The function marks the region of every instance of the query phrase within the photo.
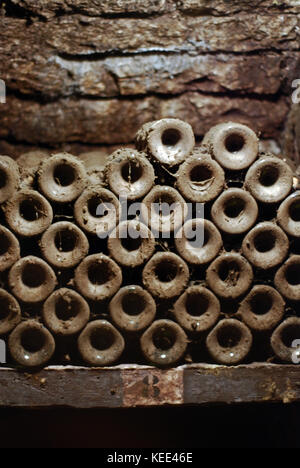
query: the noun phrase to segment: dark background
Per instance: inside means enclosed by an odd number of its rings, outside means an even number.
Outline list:
[[[62,409],[36,410],[4,409],[0,410],[0,448],[197,448],[300,448],[299,439],[300,404],[258,404],[249,405],[194,407],[131,409],[80,410]]]

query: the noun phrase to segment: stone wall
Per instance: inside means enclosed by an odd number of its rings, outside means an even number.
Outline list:
[[[0,105],[0,151],[15,155],[37,146],[48,148],[61,148],[78,152],[101,147],[109,152],[117,145],[130,145],[133,141],[136,130],[146,121],[168,116],[182,118],[191,124],[199,141],[210,126],[217,122],[232,119],[248,124],[265,139],[281,144],[292,157],[297,158],[295,139],[297,123],[297,108],[290,115],[292,87],[292,81],[300,76],[300,2],[295,0],[74,0],[8,0],[2,2],[0,21],[0,78],[6,81],[8,102]],[[289,129],[282,138],[282,133],[285,128]]]

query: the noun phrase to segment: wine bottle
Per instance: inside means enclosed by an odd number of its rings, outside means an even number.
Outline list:
[[[51,267],[43,260],[34,256],[28,256],[22,258],[15,263],[9,272],[8,279],[9,286],[13,294],[22,302],[31,304],[43,302],[53,291],[57,283],[55,274]]]
[[[124,332],[131,333],[137,333],[146,329],[154,320],[156,312],[156,305],[154,300],[148,291],[137,285],[128,285],[120,289],[110,302],[109,307],[110,316],[115,325]]]
[[[55,154],[41,163],[38,174],[38,181],[40,189],[47,199],[56,203],[68,203],[76,200],[83,191],[87,183],[87,176],[84,165],[80,159],[72,155],[65,153]]]
[[[183,359],[187,348],[188,339],[182,328],[176,323],[170,320],[164,319],[154,321],[150,327],[145,331],[140,340],[141,348],[143,354],[147,361],[152,364],[159,367],[164,367],[173,366]]]
[[[145,288],[156,297],[162,299],[171,299],[180,295],[187,285],[189,280],[189,269],[185,261],[177,255],[171,252],[158,252],[148,261],[143,270],[142,277]]]
[[[70,268],[74,267],[84,259],[88,253],[89,249],[89,243],[85,235],[80,228],[72,223],[63,221],[52,224],[42,236],[40,242],[40,248],[44,259],[54,267],[59,268]]]
[[[137,151],[133,149],[126,148],[115,151],[110,157],[105,167],[105,177],[110,190],[120,197],[126,198],[130,201],[139,199],[145,196],[150,190],[154,184],[155,176],[153,167],[147,158],[146,154]]]
[[[242,170],[249,167],[254,162],[258,155],[258,139],[254,131],[248,127],[239,123],[231,122],[225,122],[212,127],[205,135],[202,142],[210,148],[213,156],[223,168],[236,171]]]
[[[11,356],[16,363],[23,367],[30,368],[41,367],[48,363],[54,354],[55,348],[55,340],[51,334],[42,324],[35,320],[32,319],[21,322],[13,331],[10,335],[8,341],[8,345]]]
[[[148,123],[147,123],[141,127],[136,136],[136,146],[138,150],[146,152],[156,161],[167,166],[173,166],[179,164],[184,161],[191,152],[195,144],[195,138],[192,128],[189,124],[178,119],[167,118]]]
[[[226,299],[236,299],[240,297],[248,291],[253,281],[253,272],[251,266],[246,259],[237,253],[224,253],[216,258],[208,267],[206,277],[207,282],[211,290],[220,297]]]
[[[6,203],[4,207],[4,210],[6,221],[10,229],[20,237],[33,237],[42,234],[51,225],[53,218],[53,210],[46,198],[36,191],[29,189],[21,189],[12,196]]]
[[[155,238],[147,226],[137,220],[131,220],[127,221],[123,221],[110,233],[107,244],[110,256],[118,263],[122,266],[134,268],[143,264],[153,255],[155,248]]]
[[[83,360],[88,364],[92,366],[106,366],[111,365],[120,359],[125,347],[125,342],[120,332],[109,322],[105,320],[96,320],[89,323],[82,332],[78,339],[78,346],[79,352]]]
[[[121,285],[122,281],[122,273],[121,269],[114,260],[103,254],[94,254],[85,258],[79,265],[75,271],[75,285],[78,291],[86,298],[93,301],[102,301],[111,297],[117,292]]]
[[[252,335],[248,327],[243,323],[235,319],[224,319],[217,323],[217,324],[209,334],[206,339],[206,346],[209,353],[214,360],[215,361],[221,364],[230,365],[234,365],[243,361],[250,352],[253,340]]]

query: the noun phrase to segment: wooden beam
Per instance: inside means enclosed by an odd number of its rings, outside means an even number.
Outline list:
[[[52,366],[34,373],[23,372],[9,368],[0,368],[0,407],[28,407],[32,408],[53,407],[94,408],[119,408],[173,405],[199,405],[217,403],[282,402],[286,403],[300,401],[300,367],[296,365],[285,365],[256,363],[254,364],[229,367],[217,365],[201,364],[186,365],[171,369],[163,370],[147,366],[124,365],[108,368],[95,368]]]

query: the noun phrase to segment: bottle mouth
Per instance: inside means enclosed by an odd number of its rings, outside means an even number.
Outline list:
[[[237,261],[233,260],[223,259],[220,263],[218,269],[218,276],[221,281],[225,283],[229,286],[235,286],[237,283],[239,279],[242,272],[241,271],[241,267],[239,263]]]
[[[279,169],[274,165],[266,165],[260,170],[259,183],[264,187],[271,187],[275,185],[278,182],[280,175]]]
[[[185,261],[180,257],[174,253],[170,252],[157,252],[148,262],[144,268],[143,273],[143,282],[146,288],[155,296],[162,299],[170,299],[173,297],[179,296],[188,283],[189,275],[189,269]]]
[[[27,287],[31,289],[35,289],[41,287],[47,280],[47,274],[44,267],[41,265],[37,263],[28,263],[24,265],[22,272],[22,283]]]
[[[233,254],[228,253],[218,256],[209,266],[206,275],[206,279],[211,290],[219,296],[227,300],[231,300],[235,302],[240,297],[247,292],[251,285],[253,280],[253,271],[250,264],[242,255],[234,253]]]
[[[71,296],[69,295],[65,297],[63,296],[58,296],[55,300],[55,306],[54,304],[55,314],[57,318],[57,319],[64,322],[69,321],[75,318],[80,314],[81,310],[81,306],[80,302],[73,297],[69,297]]]
[[[155,122],[148,128],[143,129],[144,131],[138,133],[137,140],[139,149],[144,150],[146,146],[154,159],[170,167],[175,166],[183,162],[185,158],[192,150],[195,145],[195,140],[193,131],[190,125],[177,119],[162,119],[159,121]]]
[[[144,199],[141,205],[141,209],[142,217],[149,226],[156,232],[172,232],[178,228],[181,227],[188,213],[188,207],[184,199],[177,190],[172,187],[161,186],[163,187],[155,187]]]
[[[85,187],[85,183],[87,179],[87,175],[82,162],[72,155],[63,154],[61,155],[55,155],[43,161],[39,173],[39,185],[42,192],[48,199],[56,203],[69,203],[77,199],[83,191]]]
[[[182,134],[181,133],[178,129],[174,128],[167,128],[162,132],[161,139],[162,145],[168,148],[169,149],[171,149],[176,146],[180,142],[182,138]]]
[[[144,173],[142,165],[137,161],[132,160],[128,160],[123,163],[123,164],[121,168],[121,175],[124,181],[129,184],[133,184],[138,181],[142,178]]]
[[[232,235],[245,233],[250,230],[256,222],[259,212],[257,203],[252,195],[248,192],[239,188],[228,188],[214,201],[211,212],[212,219],[215,225],[222,231]]]
[[[213,175],[212,169],[206,164],[201,163],[203,164],[198,164],[193,167],[190,171],[189,174],[189,178],[192,184],[202,183],[212,179]]]
[[[173,260],[169,259],[163,259],[159,261],[155,267],[155,276],[158,281],[162,283],[167,283],[173,281],[176,277],[178,273],[178,265]]]
[[[43,212],[43,206],[41,202],[30,197],[31,198],[25,198],[20,202],[19,209],[19,213],[20,215],[25,221],[30,222],[35,222],[39,220],[42,216]]]
[[[266,291],[261,291],[259,292],[255,292],[252,296],[249,302],[251,312],[256,315],[258,315],[262,316],[269,313],[272,309],[274,302],[272,295]]]
[[[233,197],[226,200],[224,204],[224,213],[227,217],[232,218],[237,218],[244,212],[246,205],[246,203],[244,199],[236,196],[233,196]]]
[[[115,343],[116,338],[114,332],[109,328],[99,327],[92,330],[90,336],[90,343],[93,348],[99,351],[105,351],[110,349]]]
[[[222,167],[235,172],[246,169],[254,162],[257,157],[259,148],[256,134],[248,127],[239,123],[226,122],[226,123],[215,125],[205,136],[203,142],[206,144],[210,145],[214,156]]]
[[[282,201],[288,196],[293,186],[293,175],[289,166],[279,158],[275,156],[266,156],[257,160],[250,168],[245,177],[245,185],[252,195],[263,204],[263,207],[269,204],[271,205]]]
[[[225,142],[225,147],[228,152],[232,153],[236,153],[240,151],[244,148],[246,141],[245,143],[245,138],[241,135],[237,133],[233,132],[226,137]]]
[[[285,278],[288,284],[292,286],[296,286],[300,285],[300,263],[292,263],[286,267],[285,272]]]
[[[36,353],[42,350],[44,347],[46,343],[46,339],[45,335],[41,330],[34,328],[30,328],[23,330],[23,331],[21,335],[21,344],[25,351],[31,353]]]
[[[68,253],[72,252],[76,249],[78,242],[78,236],[76,232],[72,230],[68,229],[60,229],[55,235],[54,242],[56,249],[60,252],[64,253]]]
[[[153,343],[156,348],[161,351],[167,351],[171,349],[174,345],[176,343],[177,337],[175,330],[170,326],[168,326],[164,324],[157,327],[153,333],[152,338]]]
[[[300,222],[300,200],[298,199],[296,200],[295,200],[290,204],[289,211],[289,215],[291,219],[295,222]]]
[[[237,325],[229,324],[222,324],[224,325],[220,326],[217,332],[217,340],[219,344],[222,348],[234,348],[240,344],[242,337],[242,333],[240,329]]]
[[[88,278],[90,283],[95,286],[101,286],[111,281],[113,277],[114,277],[113,272],[108,262],[103,261],[100,263],[96,261],[90,264],[88,268]]]
[[[200,292],[195,291],[193,292],[189,292],[186,296],[185,303],[185,307],[186,311],[190,316],[195,317],[199,317],[207,312],[209,308],[210,304],[209,298],[204,294]]]
[[[60,163],[62,164],[58,164],[54,167],[53,174],[53,179],[56,184],[60,187],[68,187],[72,185],[76,180],[77,176],[75,168],[71,165],[67,163]]]
[[[256,250],[261,253],[265,253],[270,251],[274,249],[276,242],[277,238],[273,231],[269,230],[265,230],[260,232],[259,233],[258,231],[254,237],[253,243]]]
[[[212,330],[207,337],[206,342],[209,353],[216,361],[222,364],[233,365],[245,359],[251,348],[253,339],[249,328],[243,323],[236,319],[222,319]]]
[[[290,323],[288,324],[283,324],[282,331],[281,329],[280,337],[282,342],[287,348],[291,348],[293,344],[293,342],[297,340],[298,342],[300,335],[300,324]]]

